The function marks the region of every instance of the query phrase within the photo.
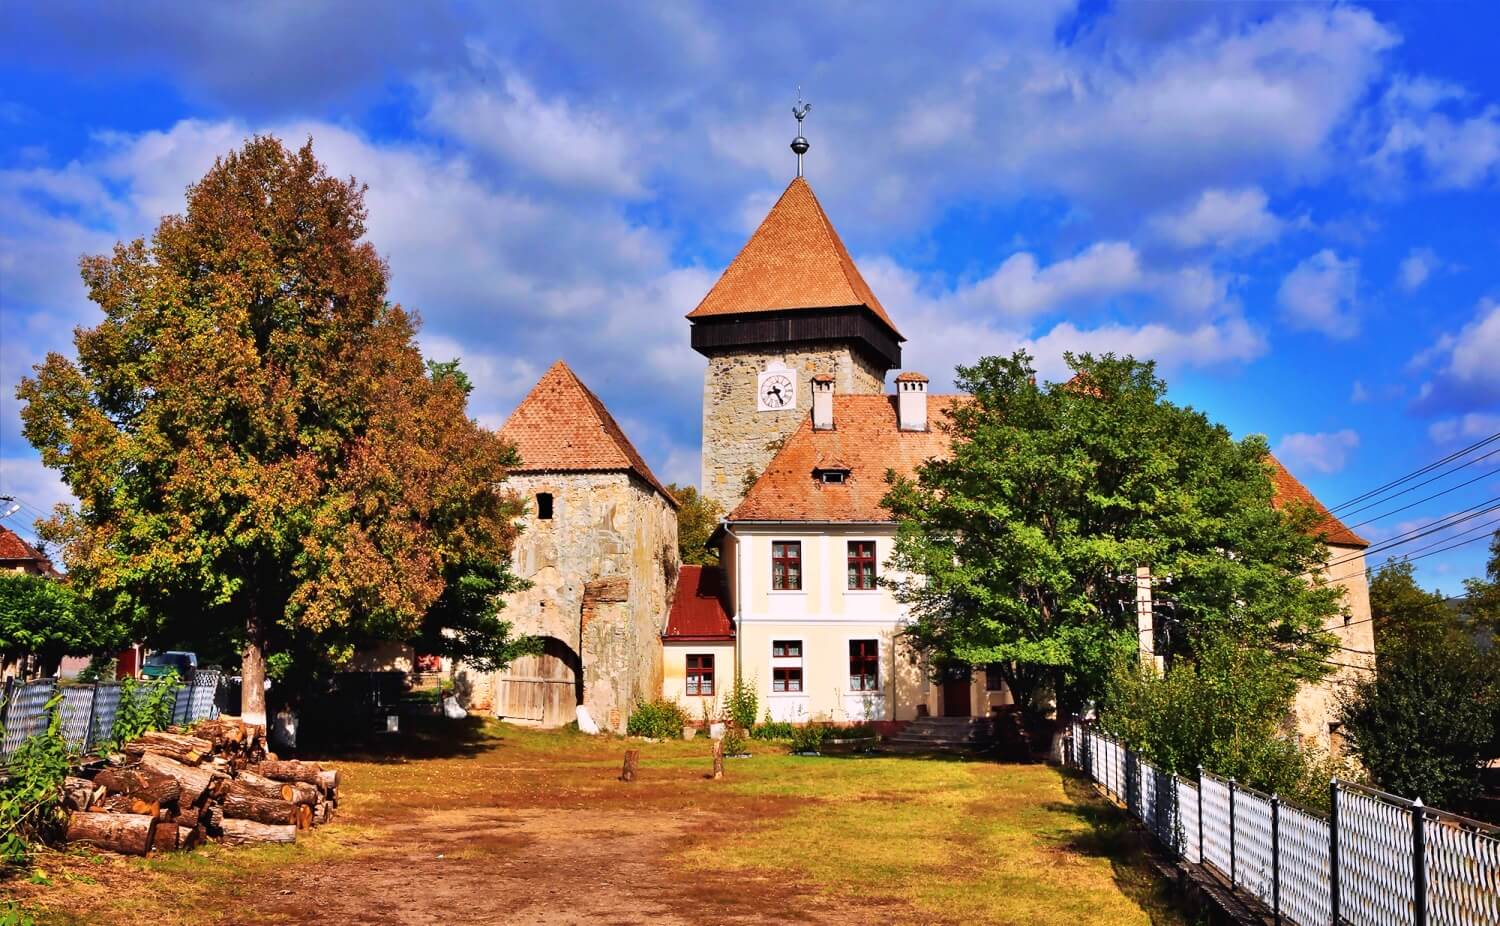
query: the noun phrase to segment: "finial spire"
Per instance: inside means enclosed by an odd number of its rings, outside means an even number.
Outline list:
[[[790,145],[791,150],[797,155],[797,177],[803,177],[803,156],[810,148],[810,144],[802,133],[802,123],[810,111],[811,102],[803,104],[800,83],[797,89],[797,103],[793,106],[792,111],[797,123],[797,134]]]

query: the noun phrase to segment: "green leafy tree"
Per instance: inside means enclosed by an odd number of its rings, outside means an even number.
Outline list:
[[[271,137],[257,137],[219,160],[187,193],[187,213],[164,217],[151,239],[118,244],[112,254],[83,259],[82,277],[105,319],[75,333],[76,360],[52,353],[18,388],[26,436],[79,500],[43,527],[44,536],[61,543],[69,574],[93,608],[133,623],[144,639],[236,646],[242,654],[243,714],[263,720],[267,654],[337,661],[366,639],[438,639],[444,620],[461,625],[457,639],[496,655],[498,597],[472,592],[513,587],[506,568],[514,535],[515,502],[497,490],[514,450],[467,417],[465,379],[453,363],[427,368],[415,342],[416,319],[387,300],[387,267],[365,235],[364,187],[329,176],[308,144],[293,152]]]
[[[0,864],[23,865],[31,856],[31,844],[52,834],[64,820],[61,806],[62,786],[70,765],[70,757],[62,731],[61,703],[63,694],[57,693],[46,704],[48,724],[45,730],[22,741],[5,766],[5,777],[0,782]]]
[[[1450,606],[1443,595],[1423,589],[1416,583],[1412,564],[1405,561],[1386,562],[1372,574],[1369,583],[1369,595],[1376,647],[1378,652],[1394,651],[1417,642],[1432,641],[1456,645],[1465,634],[1458,622],[1456,609]]]
[[[90,609],[68,582],[54,578],[17,572],[0,573],[0,663],[8,664],[27,654],[36,656],[41,665],[43,675],[54,675],[62,658],[69,655],[93,655],[113,651],[128,641],[124,625]]]
[[[1491,635],[1500,634],[1500,529],[1493,535],[1489,548],[1489,558],[1485,577],[1468,579],[1464,584],[1466,593],[1461,603],[1461,611],[1473,627],[1487,630]]]
[[[1135,649],[1135,572],[1138,564],[1149,564],[1170,607],[1173,647],[1178,655],[1191,656],[1201,640],[1227,636],[1275,654],[1297,678],[1321,677],[1332,640],[1320,628],[1341,607],[1341,590],[1306,580],[1326,559],[1326,545],[1309,531],[1317,515],[1301,507],[1274,508],[1266,444],[1258,435],[1238,441],[1198,412],[1169,403],[1152,364],[1126,358],[1067,355],[1074,376],[1067,384],[1039,383],[1027,353],[989,358],[958,369],[957,384],[974,397],[949,411],[952,454],[920,465],[914,479],[894,478],[884,502],[899,522],[892,565],[912,578],[889,583],[914,616],[909,639],[939,662],[998,663],[1020,706],[1034,712],[1050,686],[1064,713],[1101,696],[1120,655]]]
[[[671,483],[667,490],[681,503],[678,512],[678,540],[680,559],[683,564],[710,565],[718,563],[718,552],[705,547],[708,539],[717,528],[723,512],[718,503],[701,495],[693,485],[679,486]]]
[[[1351,748],[1382,788],[1407,797],[1419,797],[1432,805],[1461,808],[1479,792],[1481,770],[1497,744],[1497,730],[1500,726],[1500,672],[1494,652],[1485,653],[1470,637],[1460,635],[1441,640],[1411,640],[1381,648],[1377,673],[1363,673],[1341,704],[1342,725]]]

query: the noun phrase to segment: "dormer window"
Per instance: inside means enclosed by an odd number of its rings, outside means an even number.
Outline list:
[[[820,468],[814,470],[814,476],[817,481],[826,484],[843,484],[848,480],[851,470],[839,468]]]

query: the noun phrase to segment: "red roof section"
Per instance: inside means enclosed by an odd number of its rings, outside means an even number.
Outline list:
[[[692,318],[793,309],[865,306],[899,339],[901,335],[865,281],[804,177],[797,177],[790,183],[769,213],[705,298],[687,317]]]
[[[1267,459],[1273,485],[1273,505],[1279,508],[1289,503],[1303,504],[1322,516],[1313,529],[1328,544],[1363,548],[1369,546],[1369,542],[1356,534],[1331,513],[1322,503],[1273,456],[1268,454]]]
[[[560,359],[548,370],[500,429],[499,435],[516,446],[522,462],[512,470],[518,472],[559,471],[630,471],[657,489],[675,508],[679,503],[655,476],[602,403]]]
[[[0,562],[9,563],[21,563],[28,562],[45,563],[50,566],[50,560],[39,552],[15,533],[7,528],[0,525]]]
[[[968,397],[932,395],[928,397],[929,430],[919,432],[899,430],[896,397],[888,395],[834,395],[833,429],[813,430],[809,416],[788,439],[743,500],[729,516],[730,521],[809,521],[860,522],[892,520],[889,511],[879,504],[889,488],[884,477],[888,468],[910,477],[922,461],[948,454],[952,439],[946,430],[936,426],[950,404]],[[814,478],[813,470],[834,463],[847,467],[851,473],[843,483],[824,483]]]
[[[734,628],[723,601],[723,570],[717,566],[682,565],[680,569],[676,589],[663,639],[668,642],[674,640],[700,642],[734,640]]]

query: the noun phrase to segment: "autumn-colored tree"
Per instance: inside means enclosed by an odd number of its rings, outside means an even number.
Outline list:
[[[513,502],[495,490],[512,458],[511,448],[467,417],[465,382],[454,364],[426,367],[414,340],[416,318],[387,299],[387,267],[365,235],[364,187],[330,176],[314,156],[311,141],[294,153],[272,137],[257,137],[218,161],[188,192],[186,215],[165,216],[152,236],[82,260],[82,277],[105,320],[75,334],[77,361],[52,353],[18,388],[26,436],[79,500],[44,526],[44,536],[60,542],[72,581],[93,607],[132,618],[146,639],[231,639],[243,649],[243,715],[262,719],[267,653],[343,657],[364,639],[443,639],[438,623],[462,624],[460,638],[488,659],[506,659],[506,625],[496,618],[500,594],[518,583],[506,567],[513,536]]]
[[[670,484],[667,489],[680,503],[677,514],[678,524],[678,540],[680,559],[683,564],[712,565],[718,562],[718,551],[707,548],[707,541],[717,527],[722,513],[721,506],[715,501],[702,496],[694,486]]]

